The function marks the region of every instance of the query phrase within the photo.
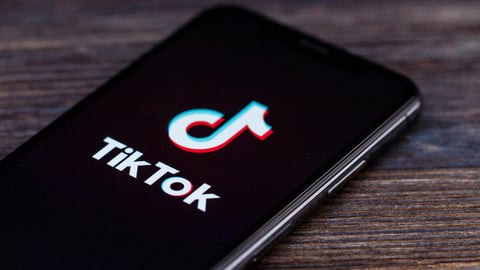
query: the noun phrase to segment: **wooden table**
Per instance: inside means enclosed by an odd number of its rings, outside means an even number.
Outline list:
[[[480,1],[318,1],[283,1],[241,1],[244,5],[254,8],[284,23],[291,25],[407,74],[419,85],[425,97],[426,107],[419,122],[353,181],[333,200],[329,201],[272,250],[257,267],[261,269],[272,268],[459,268],[480,267]],[[210,3],[204,0],[176,1],[60,1],[0,1],[0,159],[14,149],[122,68]]]

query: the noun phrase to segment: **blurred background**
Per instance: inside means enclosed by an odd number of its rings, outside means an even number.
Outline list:
[[[392,1],[308,1],[253,1],[229,1],[262,13],[276,20],[387,66],[412,78],[424,94],[426,107],[417,124],[404,135],[333,199],[329,201],[275,247],[256,267],[261,269],[294,268],[421,268],[480,269],[480,1],[422,1],[416,0]],[[0,1],[0,158],[2,158],[104,82],[205,8],[224,2],[200,0],[150,1],[131,0],[125,1],[52,1]]]

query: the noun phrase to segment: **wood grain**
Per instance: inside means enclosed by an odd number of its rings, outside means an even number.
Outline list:
[[[346,48],[409,75],[420,86],[426,102],[425,111],[417,124],[356,178],[334,199],[329,201],[269,252],[256,267],[260,269],[308,269],[327,268],[350,269],[376,268],[403,269],[421,268],[468,269],[480,268],[480,1],[284,1],[244,1],[240,3],[285,23]],[[59,1],[0,1],[0,158],[7,154],[145,51],[202,9],[215,3],[211,1]]]

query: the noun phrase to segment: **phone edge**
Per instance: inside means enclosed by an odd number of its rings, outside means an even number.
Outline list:
[[[257,260],[271,247],[279,240],[290,232],[290,230],[300,223],[311,211],[317,208],[330,194],[331,190],[348,181],[370,161],[371,157],[382,150],[390,141],[398,136],[400,132],[415,121],[423,107],[423,102],[418,90],[416,95],[411,98],[384,122],[330,169],[310,185],[305,191],[300,194],[234,249],[216,264],[211,269],[240,269]]]

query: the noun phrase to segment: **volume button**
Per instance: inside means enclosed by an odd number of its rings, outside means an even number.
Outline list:
[[[359,171],[363,168],[366,163],[366,160],[362,160],[354,167],[348,172],[339,180],[335,183],[333,185],[328,191],[328,195],[330,196],[334,194],[351,176]]]

